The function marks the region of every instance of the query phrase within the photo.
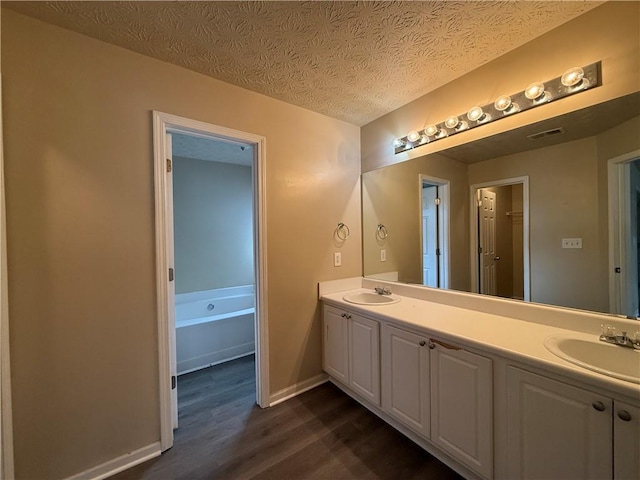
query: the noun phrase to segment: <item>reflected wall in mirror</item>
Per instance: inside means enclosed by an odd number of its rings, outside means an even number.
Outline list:
[[[479,253],[478,190],[494,187],[499,202],[496,206],[504,233],[506,217],[511,224],[511,236],[496,238],[494,257],[500,257],[497,267],[510,272],[511,280],[499,279],[500,271],[496,269],[496,295],[517,299],[521,297],[539,303],[612,313],[638,315],[638,207],[639,189],[632,182],[637,176],[632,161],[640,157],[640,92],[499,135],[368,172],[362,174],[363,264],[364,276],[415,284],[425,285],[423,201],[423,177],[436,179],[448,188],[448,198],[441,200],[445,240],[438,245],[441,267],[447,276],[441,287],[470,292],[482,292],[482,261]],[[526,190],[521,195],[517,189],[498,191],[497,187],[520,182]],[[380,239],[375,234],[378,223],[388,228],[388,238]],[[580,239],[581,248],[566,248],[570,239]],[[528,204],[519,219],[518,200]],[[514,250],[519,241],[524,245],[521,256]],[[529,224],[519,231],[518,222]]]

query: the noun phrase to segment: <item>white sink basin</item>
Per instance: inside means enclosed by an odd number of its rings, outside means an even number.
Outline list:
[[[565,335],[556,335],[545,338],[544,346],[553,354],[563,359],[587,369],[622,380],[640,384],[640,351],[609,344],[599,341],[595,335],[592,339],[581,338]]]
[[[349,294],[343,296],[343,300],[350,303],[362,305],[367,305],[371,306],[376,305],[386,305],[398,303],[401,299],[392,295],[380,295],[376,293],[368,292],[357,292]]]

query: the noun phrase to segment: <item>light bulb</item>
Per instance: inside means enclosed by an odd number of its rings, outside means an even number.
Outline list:
[[[568,87],[572,87],[580,83],[584,78],[584,70],[579,67],[572,67],[563,74],[561,78],[561,82],[564,86]]]
[[[459,120],[457,116],[449,116],[445,121],[445,126],[448,128],[454,128],[459,124]]]
[[[423,134],[423,135],[420,136],[420,144],[422,145],[430,142],[428,136]]]
[[[499,111],[506,111],[512,104],[512,102],[510,96],[504,95],[502,95],[495,100],[494,105],[495,109]]]
[[[405,144],[406,142],[400,138],[396,138],[394,141],[394,147],[397,148],[405,146]]]
[[[544,95],[545,91],[545,87],[543,83],[539,82],[534,82],[529,85],[525,90],[525,97],[531,100],[535,100],[540,98]]]
[[[420,139],[420,135],[416,130],[412,130],[407,134],[407,138],[410,142],[414,142]]]
[[[481,107],[477,106],[475,106],[470,109],[467,114],[467,118],[471,121],[475,121],[474,122],[478,121],[484,117],[485,115]]]
[[[439,129],[438,128],[435,124],[430,124],[425,128],[424,133],[429,136],[433,136],[437,134]]]

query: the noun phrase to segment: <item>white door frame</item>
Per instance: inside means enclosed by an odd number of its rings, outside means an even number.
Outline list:
[[[479,289],[477,274],[478,268],[478,252],[477,248],[478,242],[478,219],[475,213],[478,207],[477,200],[477,190],[497,186],[505,186],[519,184],[523,184],[523,256],[524,288],[524,301],[531,301],[530,263],[529,226],[529,176],[523,176],[497,180],[476,184],[470,185],[470,236],[471,240],[470,244],[471,274],[471,292],[478,293]]]
[[[256,402],[261,408],[269,407],[269,363],[268,346],[266,252],[266,173],[265,169],[266,149],[266,141],[265,137],[160,112],[153,111],[155,196],[156,276],[158,325],[161,444],[162,452],[173,445],[173,436],[171,404],[171,348],[175,349],[170,340],[168,302],[169,288],[168,269],[173,266],[173,258],[169,258],[167,231],[167,155],[165,144],[165,137],[168,132],[177,131],[194,135],[214,136],[224,140],[254,145],[255,149],[252,172],[253,182],[253,205],[256,308],[255,314],[256,350]]]
[[[627,187],[630,173],[629,168],[629,163],[640,158],[640,149],[638,149],[613,158],[608,160],[608,233],[609,253],[609,309],[611,313],[626,314],[625,309],[627,301],[626,290],[622,287],[627,284],[627,271],[623,268],[619,274],[615,272],[616,267],[620,267],[625,264],[628,248],[626,240],[629,234],[629,225],[621,219],[626,217],[626,210],[628,189]]]
[[[421,250],[423,245],[422,232],[422,191],[424,183],[440,186],[439,197],[441,200],[441,214],[439,220],[438,230],[439,240],[441,250],[441,254],[438,259],[440,270],[440,288],[445,289],[450,289],[450,245],[449,241],[450,227],[450,181],[426,175],[419,174],[419,193],[418,197],[419,207],[420,242]],[[422,260],[422,251],[420,257]]]
[[[7,260],[6,239],[6,216],[4,178],[4,159],[2,111],[2,88],[0,75],[0,479],[14,479],[13,437],[11,387],[9,329]]]

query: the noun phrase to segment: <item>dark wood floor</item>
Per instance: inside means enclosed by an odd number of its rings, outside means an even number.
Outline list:
[[[246,357],[241,359],[179,377],[178,387],[179,405],[179,429],[175,431],[174,447],[158,457],[112,477],[117,480],[142,479],[348,479],[432,479],[445,480],[462,478],[335,387],[328,383],[271,408],[261,410],[255,403],[254,357]]]

